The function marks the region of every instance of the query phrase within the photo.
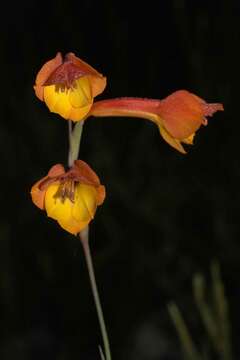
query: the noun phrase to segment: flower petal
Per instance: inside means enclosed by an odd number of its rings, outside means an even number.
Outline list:
[[[97,175],[96,174],[87,163],[81,160],[76,160],[74,163],[73,167],[73,171],[77,174],[75,175],[78,176],[78,181],[89,185],[98,186],[100,185],[100,181]]]
[[[93,100],[91,92],[91,89],[88,77],[81,77],[80,79],[76,80],[74,84],[74,88],[69,91],[69,101],[73,108],[81,108],[86,106],[90,104],[92,104]]]
[[[195,136],[195,133],[189,136],[189,137],[182,140],[181,141],[186,144],[191,145],[193,145],[193,141]]]
[[[36,96],[41,100],[43,101],[44,100],[43,89],[43,85],[50,75],[56,68],[62,64],[62,56],[60,52],[58,52],[55,58],[45,63],[40,70],[37,75],[35,84],[34,88]]]
[[[106,196],[106,193],[105,186],[101,185],[97,188],[97,205],[101,205],[103,203]]]
[[[76,81],[76,88],[70,89],[63,91],[59,89],[57,90],[55,85],[44,86],[44,99],[50,111],[58,114],[62,116],[63,118],[75,121],[79,121],[83,119],[88,113],[92,107],[93,99],[91,96],[91,90],[88,78],[84,77]]]
[[[45,198],[46,189],[42,190],[40,190],[39,185],[43,182],[48,178],[48,175],[37,182],[33,185],[30,192],[32,199],[33,203],[39,208],[42,210],[44,210],[45,206],[44,204]]]
[[[90,75],[89,77],[92,90],[92,94],[94,98],[95,97],[103,92],[105,88],[106,87],[107,81],[106,77],[101,76],[101,77],[98,76],[94,76]]]
[[[82,230],[93,218],[95,214],[97,205],[97,190],[93,186],[82,184],[77,184],[75,188],[74,202],[67,198],[63,200],[60,198],[55,196],[59,188],[59,183],[55,183],[50,185],[46,191],[45,198],[45,208],[48,216],[58,221],[58,222],[64,229],[73,234],[76,234]]]
[[[89,216],[87,221],[78,221],[74,218],[72,214],[73,208],[75,204],[67,198],[63,201],[59,198],[56,198],[55,195],[59,187],[59,183],[55,184],[49,186],[46,192],[45,201],[45,205],[46,211],[48,216],[57,221],[61,227],[70,233],[75,235],[83,229],[89,222]]]
[[[95,187],[83,184],[78,184],[75,188],[74,207],[73,205],[72,214],[76,221],[88,221],[92,220],[95,214],[97,205],[96,202],[97,196],[97,192],[95,188]]]
[[[55,85],[51,85],[49,86],[45,86],[44,89],[44,99],[50,111],[56,113],[60,115],[66,119],[69,119],[70,114],[72,107],[69,101],[68,96],[68,92],[66,91],[57,91]]]
[[[164,127],[173,138],[180,140],[187,138],[192,134],[196,132],[200,127],[203,121],[204,114],[202,104],[203,100],[185,90],[179,90],[169,96],[161,101],[158,112],[162,119]]]
[[[165,127],[159,126],[159,130],[161,135],[166,142],[171,146],[180,152],[184,154],[186,154],[186,152],[181,144],[180,140],[174,138],[163,128]]]
[[[51,177],[55,177],[63,175],[65,172],[65,170],[62,164],[57,164],[53,166],[52,166],[48,173],[48,176]]]
[[[79,221],[77,222],[73,217],[70,221],[60,220],[58,222],[61,227],[68,232],[74,235],[76,235],[84,229],[89,223],[89,221]]]
[[[72,214],[72,207],[73,203],[67,198],[63,201],[62,202],[61,198],[55,196],[59,188],[59,182],[52,184],[47,188],[45,196],[45,208],[48,216],[56,220],[63,219],[67,220],[71,218]]]
[[[106,86],[106,77],[105,77],[100,73],[88,64],[82,60],[80,58],[76,57],[74,53],[69,53],[66,55],[66,59],[71,61],[72,63],[80,68],[85,75],[89,76],[92,92],[93,97],[96,97],[98,94],[102,93]]]

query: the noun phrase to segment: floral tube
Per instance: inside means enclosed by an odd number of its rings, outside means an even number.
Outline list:
[[[186,153],[186,152],[181,143],[192,144],[195,133],[200,127],[202,125],[207,125],[207,116],[211,116],[217,111],[223,111],[223,105],[219,103],[215,103],[209,104],[199,97],[185,90],[178,90],[162,100],[135,98],[119,98],[99,101],[95,102],[88,116],[92,115],[97,117],[114,116],[120,116],[135,117],[147,119],[153,122],[158,126],[160,133],[166,142],[181,153]]]

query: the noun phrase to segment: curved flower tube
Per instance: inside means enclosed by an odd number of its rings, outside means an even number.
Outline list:
[[[186,153],[186,152],[181,143],[190,144],[192,145],[195,132],[199,129],[201,125],[207,125],[207,116],[211,116],[217,111],[223,111],[223,105],[219,103],[215,103],[209,104],[199,97],[185,90],[178,90],[162,100],[135,98],[121,98],[106,100],[95,102],[88,116],[99,116],[103,117],[108,116],[122,116],[143,118],[150,120],[155,123],[158,127],[161,135],[167,143],[177,150],[182,153]]]
[[[37,75],[34,89],[37,97],[41,100],[45,102],[51,112],[57,113],[67,120],[77,121],[84,120],[84,119],[92,107],[94,97],[103,92],[106,86],[106,78],[89,65],[77,57],[73,53],[69,53],[63,58],[60,52],[58,52],[55,58],[45,63]]]
[[[42,210],[46,210],[48,216],[56,220],[62,228],[72,234],[76,235],[85,228],[94,217],[98,205],[102,204],[105,198],[105,187],[101,185],[98,177],[92,169],[84,162],[80,160],[76,160],[71,168],[66,172],[64,168],[60,163],[52,167],[46,176],[32,186],[31,193],[33,203]]]

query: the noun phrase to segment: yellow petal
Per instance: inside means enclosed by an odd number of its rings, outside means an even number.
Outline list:
[[[60,220],[62,219],[67,220],[71,219],[72,215],[72,208],[73,204],[67,197],[63,202],[60,197],[55,197],[56,194],[59,188],[59,183],[55,183],[55,184],[50,185],[46,191],[45,198],[45,208],[48,216],[56,220]]]
[[[74,84],[74,88],[70,90],[69,95],[69,100],[72,107],[77,108],[88,106],[90,104],[92,104],[93,100],[91,92],[91,88],[88,77],[81,77],[80,79],[76,80]]]
[[[79,121],[83,119],[89,112],[92,106],[93,102],[93,98],[91,92],[91,88],[88,77],[83,77],[75,81],[75,86],[71,89],[65,89],[65,91],[57,90],[57,85],[44,86],[44,99],[50,111],[58,114],[62,116],[63,118],[75,121]]]
[[[89,221],[82,222],[80,221],[76,221],[72,218],[70,221],[60,220],[58,222],[61,227],[68,232],[74,235],[76,235],[86,227],[89,223]]]
[[[44,99],[50,111],[56,113],[60,115],[65,119],[69,119],[70,114],[72,107],[72,106],[69,101],[69,96],[68,91],[63,91],[59,90],[57,91],[55,85],[51,85],[49,86],[45,86],[44,89]]]
[[[163,126],[159,126],[159,130],[161,135],[166,142],[171,146],[180,152],[184,154],[186,154],[186,152],[180,142],[180,140],[174,138],[167,132]]]
[[[193,142],[195,134],[194,132],[193,134],[189,136],[189,137],[182,140],[181,141],[186,144],[193,145]]]
[[[78,184],[75,189],[75,205],[73,209],[73,215],[76,220],[80,220],[82,221],[90,218],[91,220],[94,216],[96,211],[97,203],[97,192],[95,188],[95,187],[89,185],[83,184]]]
[[[84,120],[88,113],[89,113],[92,106],[92,103],[86,106],[81,108],[77,108],[77,109],[72,107],[70,114],[68,119],[73,121],[75,122],[79,121]]]
[[[45,198],[45,208],[48,216],[58,221],[61,227],[62,227],[67,231],[73,234],[79,233],[83,228],[87,226],[94,216],[96,210],[97,204],[97,192],[95,187],[89,185],[81,184],[76,185],[74,195],[74,199],[73,203],[70,199],[66,198],[65,197],[64,201],[59,197],[55,196],[59,188],[59,183],[55,183],[50,185],[46,191]]]

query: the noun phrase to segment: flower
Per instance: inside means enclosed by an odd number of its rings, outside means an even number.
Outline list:
[[[58,164],[52,167],[46,176],[32,186],[31,193],[33,203],[42,210],[46,210],[48,216],[56,220],[62,228],[72,234],[77,234],[87,226],[94,217],[97,207],[97,206],[102,204],[105,198],[105,187],[101,185],[98,177],[95,173],[84,161],[76,160],[71,168],[67,172],[61,164]]]
[[[217,111],[223,111],[223,105],[219,103],[213,103],[209,104],[199,97],[185,90],[178,90],[162,100],[134,98],[122,98],[99,101],[94,103],[89,115],[98,116],[123,116],[144,118],[152,121],[158,126],[160,133],[165,141],[173,147],[182,153],[186,153],[186,152],[181,143],[190,144],[192,145],[195,132],[199,129],[201,125],[207,125],[207,116],[211,116]]]
[[[92,107],[94,97],[103,92],[106,85],[106,78],[89,65],[74,55],[74,53],[69,53],[63,58],[60,52],[58,52],[55,58],[45,63],[37,75],[34,89],[37,97],[41,100],[45,102],[51,112],[57,113],[67,120],[77,121],[84,120],[84,119]]]

